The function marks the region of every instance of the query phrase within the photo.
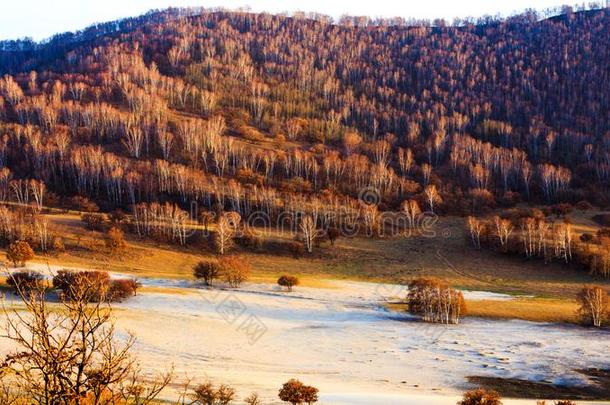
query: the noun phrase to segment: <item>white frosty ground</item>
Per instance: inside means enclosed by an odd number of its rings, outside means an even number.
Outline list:
[[[329,282],[330,288],[298,288],[292,293],[280,292],[274,285],[250,284],[238,290],[197,289],[189,281],[143,280],[145,285],[171,285],[179,289],[169,293],[143,293],[118,306],[117,321],[120,330],[134,332],[138,337],[137,351],[143,369],[150,374],[174,366],[177,379],[187,375],[198,381],[208,378],[234,386],[242,398],[254,390],[263,396],[264,403],[275,403],[278,388],[289,378],[297,378],[320,389],[322,404],[393,404],[418,405],[455,404],[460,392],[466,388],[465,376],[474,375],[524,378],[555,382],[586,383],[582,376],[571,370],[590,367],[607,367],[610,350],[610,333],[576,327],[515,321],[497,321],[466,319],[460,326],[448,327],[418,323],[405,315],[387,312],[381,305],[383,301],[405,294],[403,287],[353,282]],[[505,295],[467,291],[466,299],[511,299]],[[504,401],[508,404],[535,404],[531,401]]]
[[[120,306],[130,309],[119,314],[119,325],[132,330],[139,336],[138,350],[146,368],[158,368],[174,363],[178,373],[225,382],[235,386],[242,395],[257,391],[269,400],[275,399],[278,386],[293,376],[321,389],[323,404],[454,404],[458,393],[465,387],[464,376],[475,375],[525,378],[555,382],[587,383],[574,369],[606,366],[610,345],[610,334],[577,327],[510,321],[467,320],[455,327],[421,324],[404,315],[386,312],[379,304],[387,297],[394,297],[401,287],[351,282],[336,282],[333,289],[298,288],[292,293],[279,292],[274,286],[248,285],[238,291],[183,288],[184,294],[147,294],[133,299]],[[489,294],[478,293],[479,298],[490,298]],[[467,294],[475,300],[478,294]]]

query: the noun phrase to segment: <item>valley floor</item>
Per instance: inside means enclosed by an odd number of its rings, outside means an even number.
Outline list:
[[[385,304],[404,294],[403,286],[350,281],[325,280],[322,287],[298,287],[292,292],[286,292],[271,284],[248,284],[237,290],[199,288],[189,280],[143,279],[144,289],[138,296],[116,306],[117,324],[122,335],[132,330],[138,338],[136,351],[144,371],[151,374],[174,366],[176,381],[188,376],[198,381],[208,379],[233,385],[242,398],[256,390],[267,403],[276,403],[278,387],[289,378],[297,378],[320,389],[322,404],[455,404],[458,395],[469,387],[466,376],[481,376],[523,379],[573,385],[587,385],[591,381],[575,370],[596,367],[607,367],[607,356],[610,351],[610,332],[593,330],[571,325],[466,318],[461,325],[448,327],[417,322],[404,313],[387,310]],[[514,299],[507,295],[482,292],[465,292],[467,301],[508,301]],[[505,401],[509,404],[536,403],[531,401]]]

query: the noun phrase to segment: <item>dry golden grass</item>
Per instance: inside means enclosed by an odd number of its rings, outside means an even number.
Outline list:
[[[578,323],[578,318],[577,313],[578,305],[575,301],[571,300],[531,298],[520,298],[509,301],[495,301],[489,300],[468,302],[468,316],[489,318],[496,319],[519,319],[540,322],[561,322]]]
[[[344,279],[404,283],[418,276],[436,276],[459,288],[556,298],[572,299],[583,284],[594,283],[610,286],[609,281],[592,278],[583,271],[560,263],[545,264],[536,260],[527,261],[520,257],[513,257],[487,251],[477,251],[472,248],[465,234],[462,218],[449,217],[440,219],[428,236],[385,238],[340,238],[333,247],[327,242],[312,254],[297,260],[285,252],[270,252],[255,253],[234,249],[235,253],[243,255],[253,268],[253,281],[274,283],[281,274],[292,274],[300,278],[303,286],[325,286],[324,279]],[[85,230],[78,215],[61,213],[48,216],[69,247],[67,252],[58,256],[39,257],[38,260],[65,266],[102,269],[145,277],[178,278],[191,278],[193,266],[200,260],[214,257],[214,253],[204,243],[187,247],[138,240],[133,237],[128,237],[128,248],[119,258],[104,249],[103,235]],[[595,212],[577,212],[572,215],[575,228],[594,231],[596,226],[590,219]],[[289,240],[291,236],[272,233],[265,238]]]
[[[517,319],[535,322],[564,323],[578,323],[579,320],[577,315],[578,305],[574,300],[560,299],[530,298],[515,298],[514,300],[506,301],[491,300],[471,301],[467,301],[467,317],[476,317],[500,320],[511,319]],[[387,306],[389,310],[401,312],[407,311],[405,303],[394,303]]]
[[[178,295],[187,295],[191,293],[183,288],[176,287],[160,286],[145,286],[138,289],[138,294],[143,293],[171,294]]]

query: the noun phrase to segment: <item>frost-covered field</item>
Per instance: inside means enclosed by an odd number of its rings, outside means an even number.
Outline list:
[[[379,303],[402,292],[401,287],[352,282],[329,282],[330,288],[298,288],[292,293],[283,292],[270,285],[247,285],[236,291],[182,287],[181,293],[155,293],[140,296],[120,305],[129,310],[120,312],[119,322],[122,327],[133,330],[139,337],[138,350],[146,368],[157,368],[174,362],[177,372],[234,384],[243,395],[255,390],[270,399],[275,398],[277,388],[289,378],[295,377],[320,388],[324,404],[455,403],[455,397],[464,387],[464,376],[477,375],[524,378],[569,383],[587,383],[573,368],[606,367],[610,344],[610,334],[576,327],[542,324],[519,321],[494,321],[467,319],[460,326],[448,327],[418,323],[407,316],[385,311]],[[466,292],[466,299],[510,299],[498,294]],[[154,284],[165,284],[157,279]]]
[[[465,376],[473,375],[524,378],[562,383],[588,383],[574,369],[593,367],[607,367],[610,350],[610,333],[577,327],[514,321],[494,321],[466,318],[461,325],[449,327],[419,323],[406,315],[387,312],[382,305],[385,300],[404,295],[404,287],[355,282],[327,282],[328,288],[297,287],[291,294],[271,285],[248,284],[238,290],[210,289],[198,288],[187,281],[143,280],[145,286],[167,287],[146,292],[118,305],[117,320],[120,331],[132,331],[138,336],[137,351],[143,369],[150,373],[174,366],[177,380],[187,375],[198,381],[207,378],[232,385],[243,397],[256,390],[269,403],[276,400],[277,389],[289,378],[298,378],[321,389],[321,404],[455,404],[459,393],[466,389]],[[511,299],[506,295],[481,292],[465,292],[466,299]],[[509,404],[535,404],[531,401],[504,401]]]

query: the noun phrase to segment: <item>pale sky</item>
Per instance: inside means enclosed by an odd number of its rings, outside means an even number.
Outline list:
[[[178,7],[192,6],[215,7],[222,6],[230,9],[248,6],[253,11],[266,11],[274,13],[289,11],[313,11],[336,17],[344,14],[388,17],[397,16],[408,18],[444,18],[450,21],[455,17],[480,16],[487,14],[497,14],[506,15],[532,8],[540,10],[568,3],[572,4],[573,0],[447,0],[298,0],[110,0],[0,0],[0,39],[13,39],[25,37],[31,37],[36,40],[45,39],[56,33],[78,30],[98,22],[104,22],[121,18],[140,15],[151,9],[163,9],[171,6]]]

